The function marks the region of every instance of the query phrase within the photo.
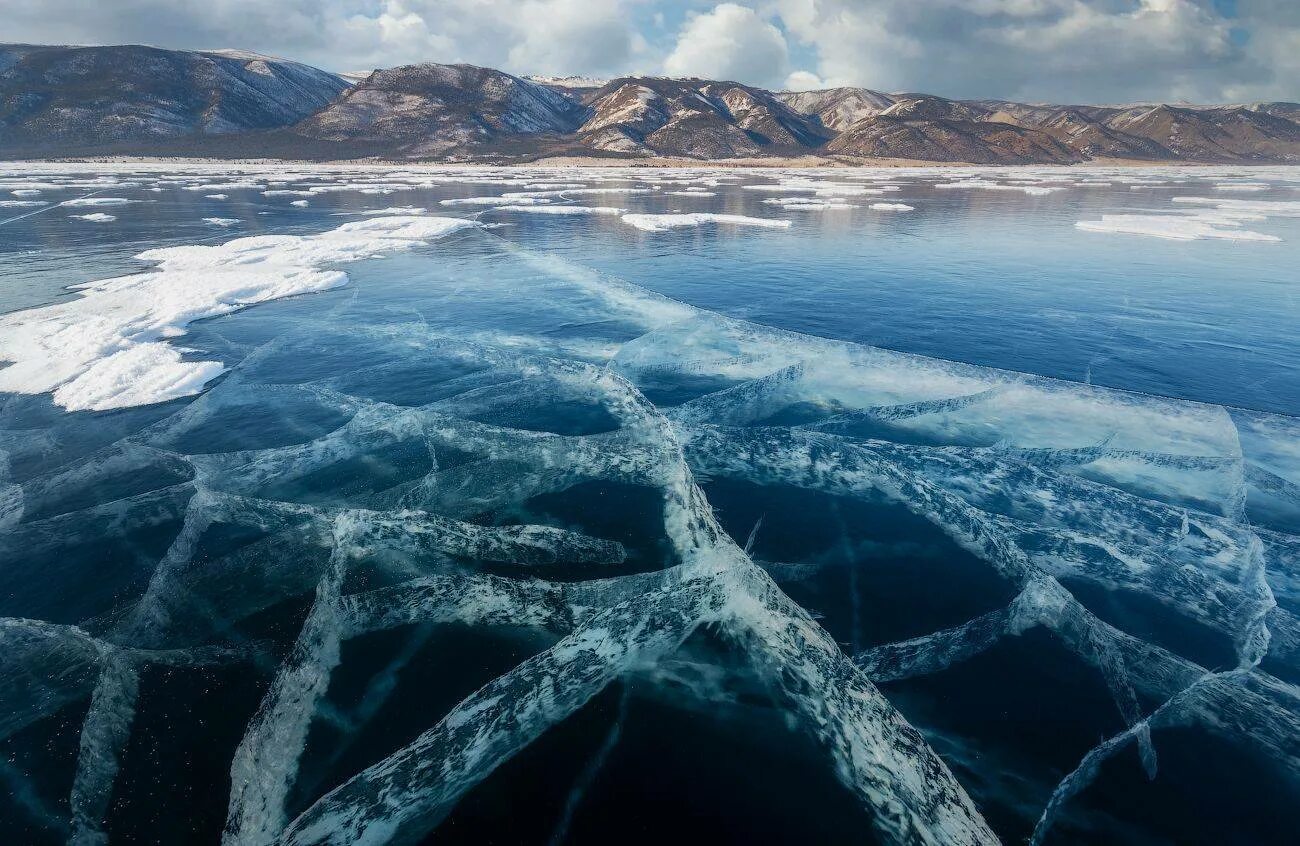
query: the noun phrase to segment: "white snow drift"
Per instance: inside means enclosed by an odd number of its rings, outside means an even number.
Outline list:
[[[80,286],[82,297],[0,317],[0,359],[13,363],[0,371],[0,391],[27,393],[53,392],[54,402],[70,410],[102,410],[154,403],[194,394],[226,368],[218,361],[184,361],[183,350],[165,341],[183,334],[192,321],[226,314],[251,305],[298,294],[322,291],[346,284],[347,274],[330,266],[407,249],[477,223],[463,219],[395,216],[353,222],[324,233],[306,236],[261,236],[236,239],[217,246],[180,246],[145,251],[136,258],[157,264],[153,270]]]

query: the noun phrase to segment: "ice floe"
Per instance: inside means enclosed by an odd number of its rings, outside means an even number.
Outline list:
[[[850,203],[815,198],[777,197],[762,200],[764,204],[777,206],[785,210],[804,210],[819,211],[851,209],[857,207]]]
[[[63,201],[60,205],[68,207],[85,207],[116,206],[129,204],[137,201],[131,199],[116,197],[84,197]]]
[[[455,198],[439,200],[441,206],[494,206],[508,203],[513,206],[549,204],[552,200],[542,197],[494,196],[485,196],[481,197]]]
[[[933,186],[938,189],[969,189],[1017,191],[1034,196],[1041,196],[1064,190],[1063,186],[1052,186],[1037,184],[1003,184],[984,179],[977,179],[973,178],[948,182],[937,183]]]
[[[683,213],[681,214],[624,214],[621,219],[624,223],[644,231],[657,232],[667,231],[675,228],[692,227],[710,224],[759,227],[764,228],[789,228],[791,221],[768,218],[758,218],[739,215],[707,213]]]
[[[1193,216],[1116,214],[1102,216],[1100,220],[1077,222],[1076,227],[1084,231],[1137,235],[1188,241],[1207,239],[1218,239],[1242,241],[1277,242],[1282,240],[1276,236],[1239,228],[1239,223],[1217,219],[1209,219]]]
[[[612,207],[599,207],[575,205],[501,205],[492,207],[494,211],[556,215],[619,215],[627,213],[627,209]]]

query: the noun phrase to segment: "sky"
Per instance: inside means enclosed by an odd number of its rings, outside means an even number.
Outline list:
[[[1300,0],[748,0],[720,3],[695,0],[0,0],[5,41],[66,44],[141,44],[184,49],[239,48],[294,59],[335,71],[360,71],[425,61],[474,63],[518,74],[608,76],[646,74],[727,79],[771,88],[808,89],[846,85],[965,98],[994,97],[1036,102],[1107,103],[1146,101],[1231,102],[1300,99]]]

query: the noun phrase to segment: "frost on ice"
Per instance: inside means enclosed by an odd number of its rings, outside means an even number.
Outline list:
[[[179,409],[108,418],[89,441],[25,426],[16,402],[0,408],[0,552],[13,566],[0,575],[0,736],[18,736],[64,712],[83,715],[65,801],[46,801],[75,844],[104,842],[125,753],[149,704],[142,681],[153,668],[242,667],[265,682],[230,757],[223,842],[230,845],[415,842],[434,830],[477,783],[620,679],[668,677],[690,638],[705,629],[725,639],[871,817],[885,843],[994,844],[998,839],[958,772],[881,689],[900,680],[939,675],[1015,639],[1043,633],[1096,673],[1120,731],[1099,739],[1046,796],[1033,837],[1041,843],[1115,754],[1133,748],[1147,775],[1159,773],[1162,731],[1191,726],[1265,757],[1287,778],[1300,778],[1300,448],[1300,423],[1290,418],[1144,396],[790,334],[700,311],[555,258],[507,244],[477,230],[498,261],[524,265],[547,295],[586,303],[569,324],[622,326],[623,337],[530,339],[405,318],[309,322],[246,352],[221,381]],[[197,392],[217,373],[151,357],[171,332],[233,300],[169,303],[168,275],[185,273],[201,291],[228,291],[227,262],[253,267],[242,304],[341,283],[325,265],[417,243],[461,221],[375,217],[316,237],[239,239],[219,248],[175,248],[145,255],[159,270],[90,286],[78,301],[5,318],[39,352],[0,372],[8,390],[58,390],[67,407],[108,408]],[[900,508],[932,527],[1006,589],[999,606],[901,640],[845,647],[819,615],[785,593],[798,562],[766,561],[753,551],[763,525],[730,535],[708,498],[721,481]],[[542,646],[426,722],[421,732],[324,785],[310,770],[313,731],[325,723],[345,738],[375,716],[377,705],[342,712],[329,693],[358,640],[407,626],[528,629]],[[599,483],[653,492],[658,557],[534,505]],[[1101,616],[1082,587],[1141,598],[1204,632],[1223,648],[1216,662],[1140,636]],[[88,543],[123,550],[126,575],[55,613],[29,562],[74,562]],[[348,359],[325,378],[276,379],[275,362],[310,356],[323,332],[363,339],[376,354]],[[419,400],[384,395],[380,388],[413,364],[428,368]],[[102,342],[71,353],[50,339],[90,327],[122,348],[104,356]],[[572,432],[554,424],[553,409],[582,407],[596,422]],[[240,434],[237,423],[253,409],[274,422]],[[380,672],[363,701],[383,701],[392,688]],[[255,625],[268,617],[293,622],[285,631]]]

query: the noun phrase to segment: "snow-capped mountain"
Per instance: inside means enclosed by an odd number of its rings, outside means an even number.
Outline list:
[[[546,87],[499,71],[462,64],[448,65],[430,63],[378,70],[341,94],[335,101],[294,128],[296,134],[338,142],[357,142],[389,149],[407,156],[435,155],[517,136],[573,133],[590,113],[578,102]]]
[[[238,51],[190,52],[141,47],[55,47],[0,45],[0,155],[19,157],[81,153],[124,153],[313,158],[391,157],[526,160],[554,154],[632,158],[667,156],[702,160],[813,155],[850,162],[877,158],[994,164],[1067,163],[1097,158],[1197,162],[1300,162],[1300,104],[1282,102],[1216,106],[1149,104],[1092,106],[1019,103],[1001,100],[952,100],[919,93],[888,93],[852,87],[800,92],[775,92],[728,81],[631,76],[607,81],[582,77],[522,77],[473,65],[423,64],[336,75],[294,62]]]
[[[615,79],[585,98],[593,113],[578,131],[581,144],[594,150],[642,155],[675,155],[696,158],[729,158],[761,155],[767,152],[803,152],[821,145],[829,137],[815,121],[790,109],[770,92],[734,83],[692,79],[683,80],[648,77]]]
[[[0,44],[0,146],[93,146],[207,134],[226,134],[286,127],[321,109],[348,85],[341,77],[297,62],[237,51],[202,52],[165,50],[142,46],[88,47],[52,47]]]
[[[779,93],[777,97],[796,112],[816,117],[825,127],[833,132],[839,132],[862,119],[878,114],[895,103],[895,99],[888,94],[857,87],[842,87],[822,90]]]

